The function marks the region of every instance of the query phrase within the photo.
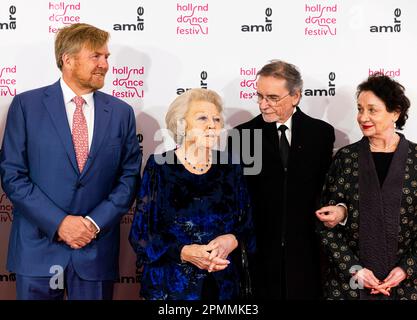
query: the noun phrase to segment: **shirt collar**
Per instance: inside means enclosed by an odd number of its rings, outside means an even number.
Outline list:
[[[276,125],[278,129],[281,125],[285,125],[289,130],[291,133],[292,125],[292,117],[297,110],[297,109],[295,106],[292,114],[284,123],[278,122],[276,122]]]
[[[60,84],[62,89],[64,101],[65,105],[72,101],[72,100],[76,95],[73,91],[65,82],[61,77],[60,82]],[[94,92],[93,92],[86,94],[82,95],[82,96],[86,102],[86,106],[93,106],[94,104],[94,97],[93,99]]]

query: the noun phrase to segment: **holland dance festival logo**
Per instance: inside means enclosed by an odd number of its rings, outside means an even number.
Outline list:
[[[126,66],[121,67],[113,66],[112,73],[115,77],[115,78],[112,82],[113,87],[112,91],[112,95],[119,98],[144,98],[144,92],[143,88],[144,86],[144,82],[142,78],[145,74],[145,67],[141,66],[138,68],[134,68]]]
[[[135,202],[130,208],[127,214],[125,214],[122,218],[120,222],[120,224],[126,224],[130,225],[133,221],[134,216],[136,209],[136,207]]]
[[[15,96],[16,94],[16,75],[17,69],[15,64],[14,66],[10,67],[0,67],[0,97]]]
[[[179,14],[177,18],[177,23],[178,23],[176,31],[177,35],[207,35],[209,30],[208,27],[208,19],[207,14],[209,9],[208,4],[202,5],[196,5],[192,3],[187,4],[183,4],[177,3],[177,11]]]
[[[337,4],[333,5],[311,4],[305,4],[305,12],[307,15],[305,20],[306,26],[304,32],[305,36],[336,36],[337,29],[336,26],[337,21],[336,17],[337,11]]]
[[[9,200],[4,192],[0,194],[0,223],[11,222],[13,221],[12,215],[13,207]]]
[[[240,87],[239,98],[243,100],[249,100],[256,96],[257,91],[256,80],[256,74],[257,72],[255,67],[249,68],[245,68],[241,67],[240,70],[240,78],[241,76]]]
[[[376,74],[380,74],[388,76],[392,78],[401,76],[401,72],[400,68],[396,69],[385,69],[383,66],[382,68],[376,69],[374,69],[368,68],[368,75],[370,76]]]
[[[80,15],[79,15],[81,8],[80,2],[73,4],[66,4],[68,3],[63,1],[61,2],[49,2],[49,12],[50,10],[49,20],[50,24],[48,28],[48,33],[57,33],[58,29],[64,26],[80,22]]]

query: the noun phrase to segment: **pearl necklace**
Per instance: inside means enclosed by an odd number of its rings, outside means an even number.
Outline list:
[[[394,139],[393,143],[390,143],[392,144],[386,146],[385,148],[376,146],[377,145],[372,144],[372,143],[369,138],[368,142],[369,140],[369,146],[370,144],[371,148],[376,149],[387,151],[388,150],[397,143],[397,139]],[[398,141],[399,143],[399,140]]]
[[[186,156],[184,154],[184,159],[190,167],[191,166],[194,170],[198,171],[203,172],[209,168],[211,164],[211,156],[209,157],[208,162],[206,162],[202,168],[198,168],[190,162],[188,160]]]

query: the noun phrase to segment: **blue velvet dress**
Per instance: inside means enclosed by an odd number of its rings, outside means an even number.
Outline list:
[[[203,283],[208,274],[207,270],[202,270],[190,263],[181,263],[180,252],[184,245],[193,244],[206,244],[220,235],[231,233],[240,241],[245,242],[249,252],[254,251],[255,247],[249,200],[241,166],[230,164],[213,164],[207,173],[200,175],[191,174],[178,160],[174,152],[170,151],[161,156],[175,160],[174,164],[160,164],[161,155],[152,155],[147,162],[137,200],[137,207],[130,233],[129,240],[137,255],[137,267],[144,266],[141,284],[141,296],[147,299],[198,300],[202,298]],[[239,277],[237,265],[229,256],[230,263],[226,269],[212,273],[219,290],[219,300],[237,298],[239,289]]]

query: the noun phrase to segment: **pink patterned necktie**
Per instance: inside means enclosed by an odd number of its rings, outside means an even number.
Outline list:
[[[72,137],[78,166],[81,173],[88,158],[89,149],[88,142],[88,129],[87,124],[82,108],[85,102],[84,98],[77,96],[71,100],[75,103],[76,107],[73,117],[72,133]]]

